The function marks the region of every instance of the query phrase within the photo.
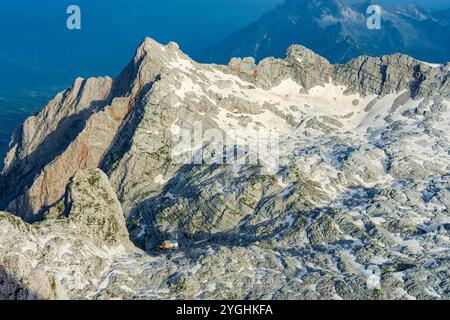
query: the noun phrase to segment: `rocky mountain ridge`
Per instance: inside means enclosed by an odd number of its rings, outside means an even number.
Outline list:
[[[448,298],[449,157],[449,65],[433,65],[402,55],[356,58],[345,64],[333,64],[306,48],[296,45],[290,47],[285,59],[267,58],[257,64],[250,58],[233,58],[227,66],[198,64],[184,54],[174,42],[165,46],[146,38],[131,62],[116,79],[104,78],[77,79],[71,88],[57,95],[41,113],[28,119],[15,131],[0,179],[0,208],[23,219],[26,223],[6,213],[0,217],[1,241],[0,247],[4,298],[248,298],[252,299],[289,298],[368,298]],[[213,138],[207,136],[199,147],[183,141],[183,132],[192,132],[200,120],[205,131],[212,128],[225,135],[236,129],[240,136],[227,141],[225,148],[233,148],[242,159],[250,155],[243,146],[256,140],[259,132],[276,132],[279,136],[279,164],[261,161],[257,164],[193,163],[191,156],[197,152],[209,154]],[[176,239],[182,244],[179,251],[168,254],[154,252],[160,241]]]

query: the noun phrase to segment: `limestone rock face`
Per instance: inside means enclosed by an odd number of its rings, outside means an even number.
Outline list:
[[[62,197],[68,178],[72,176],[77,169],[96,166],[95,157],[101,157],[102,148],[94,148],[102,144],[102,137],[107,129],[107,125],[115,121],[116,115],[110,116],[118,106],[113,106],[99,112],[106,104],[111,91],[112,80],[108,78],[91,79],[86,80],[77,79],[72,88],[60,94],[39,114],[28,119],[16,130],[11,143],[11,148],[6,157],[5,164],[2,175],[2,194],[0,202],[3,208],[29,220],[33,220],[34,215],[42,215],[42,209],[55,204]],[[95,128],[96,132],[96,143],[90,143],[86,128]],[[94,125],[96,117],[103,127],[98,123]],[[105,113],[105,116],[99,117],[100,113]],[[116,130],[113,124],[111,130]],[[93,156],[94,151],[99,154]],[[103,148],[108,147],[107,142]],[[116,127],[121,123],[117,122]]]
[[[186,56],[174,42],[164,46],[146,38],[129,64],[116,79],[102,78],[75,81],[74,87],[58,95],[41,113],[29,119],[15,131],[0,179],[0,209],[9,212],[0,215],[0,258],[1,298],[111,298],[156,299],[163,298],[286,299],[413,299],[449,298],[448,264],[450,137],[449,65],[432,65],[407,56],[359,57],[346,64],[334,65],[303,46],[290,46],[285,59],[266,58],[257,64],[250,58],[233,58],[227,66],[199,64]],[[179,251],[161,252],[155,250],[162,241],[179,241]],[[251,147],[274,138],[269,146]]]
[[[78,171],[68,185],[66,197],[55,209],[58,215],[54,220],[40,222],[30,225],[8,213],[0,213],[0,232],[2,241],[0,247],[0,283],[0,299],[74,299],[86,297],[87,293],[97,287],[103,270],[117,257],[133,250],[129,240],[120,204],[104,173],[99,170]]]
[[[383,95],[398,92],[401,90],[408,90],[413,97],[421,95],[426,96],[437,93],[448,96],[450,87],[447,78],[449,70],[448,66],[427,64],[405,55],[396,54],[388,56],[384,56],[379,58],[362,56],[354,59],[344,65],[335,65],[336,82],[344,84],[353,92],[358,92],[365,95],[372,94]]]
[[[11,164],[28,159],[34,154],[37,161],[44,161],[39,159],[48,156],[52,149],[58,144],[65,146],[72,137],[68,136],[68,131],[75,131],[80,122],[84,121],[87,116],[104,101],[108,98],[111,90],[112,82],[111,78],[92,78],[85,80],[78,77],[71,88],[57,95],[46,107],[42,112],[29,118],[18,128],[14,134],[9,152],[4,162],[3,175],[13,169]]]

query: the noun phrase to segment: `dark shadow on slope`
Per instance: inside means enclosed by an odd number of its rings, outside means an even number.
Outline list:
[[[64,152],[67,148],[82,131],[85,127],[86,122],[96,109],[106,105],[108,101],[93,101],[89,107],[76,114],[67,117],[62,119],[55,130],[45,137],[44,141],[28,156],[16,162],[5,174],[0,177],[0,210],[5,210],[9,203],[16,198],[30,187],[41,172],[44,167],[53,161]],[[28,214],[25,212],[12,212],[19,216],[24,217]],[[19,130],[23,130],[23,125]]]
[[[23,159],[16,161],[12,167],[0,177],[0,210],[5,210],[9,203],[24,193],[24,198],[22,201],[27,201],[26,190],[30,188],[35,180],[46,166],[60,156],[84,129],[87,121],[94,113],[103,109],[110,104],[115,97],[119,97],[126,96],[129,92],[133,78],[136,76],[137,68],[133,61],[128,64],[117,78],[113,81],[109,95],[105,100],[92,101],[88,107],[77,113],[62,119],[55,130],[45,137],[44,141],[28,156]],[[20,210],[11,212],[29,222],[35,222],[42,218],[42,214],[49,208],[43,208],[38,212],[28,212],[22,209],[30,206],[23,202]],[[23,123],[14,131],[14,140],[20,142],[23,136]],[[80,96],[82,93],[83,88],[80,88]],[[18,149],[22,148],[19,144]]]
[[[217,233],[212,235],[207,233],[200,232],[191,237],[185,238],[186,248],[181,245],[181,249],[185,249],[188,253],[191,249],[199,249],[210,246],[215,247],[246,247],[250,245],[256,245],[263,248],[272,249],[271,244],[274,238],[282,238],[297,235],[306,230],[313,230],[313,224],[305,225],[307,220],[319,222],[326,217],[330,217],[334,219],[335,214],[339,213],[339,209],[328,206],[323,206],[308,210],[303,210],[297,211],[293,209],[289,210],[283,215],[275,216],[271,219],[261,223],[239,226],[227,232]],[[380,194],[380,190],[376,188],[354,187],[347,190],[338,201],[342,201],[342,204],[349,208],[354,208],[366,204],[368,200],[373,198]],[[330,246],[339,245],[345,248],[350,248],[354,245],[354,241],[342,240],[330,240],[326,246],[319,244],[311,244],[309,248],[298,249],[277,247],[276,250],[285,250],[291,252],[295,251],[300,255],[307,254],[310,250],[325,251],[330,250]],[[291,223],[285,222],[274,228],[274,222],[287,216],[292,214],[296,215],[295,219]],[[270,231],[259,235],[261,229]],[[243,221],[250,218],[248,215]]]
[[[160,76],[157,76],[153,82],[145,84],[141,89],[136,98],[133,104],[134,106],[132,111],[128,115],[118,130],[109,149],[102,158],[100,162],[99,168],[109,176],[114,169],[118,161],[123,158],[125,154],[129,151],[133,142],[132,138],[143,118],[145,114],[145,104],[143,101],[145,97],[152,89],[154,84],[160,80]]]
[[[195,165],[185,165],[178,171],[176,176],[170,180],[158,195],[143,202],[139,208],[134,212],[135,216],[131,215],[128,221],[130,228],[134,219],[141,215],[141,222],[147,226],[147,234],[141,238],[137,238],[135,233],[131,233],[132,241],[139,247],[151,255],[158,255],[162,253],[155,249],[160,242],[167,240],[177,240],[181,250],[187,257],[192,256],[194,260],[198,258],[198,253],[207,248],[231,247],[246,247],[253,245],[269,249],[274,238],[280,238],[298,235],[303,231],[307,220],[316,220],[326,212],[331,215],[338,211],[334,208],[326,206],[310,209],[300,209],[287,205],[285,211],[274,215],[265,221],[257,223],[249,223],[253,215],[244,216],[237,225],[231,226],[227,231],[210,233],[201,231],[189,234],[179,230],[168,232],[160,230],[156,222],[157,215],[174,204],[170,199],[165,199],[164,195],[168,192],[177,196],[173,188],[180,184],[183,176],[195,169]],[[378,195],[380,190],[373,188],[355,187],[347,190],[342,196],[341,200],[342,204],[350,208],[366,204],[368,200]],[[202,188],[202,184],[195,187],[186,182],[186,188],[180,197],[195,197],[196,193]],[[349,241],[342,240],[333,243],[346,247],[353,245]],[[270,201],[271,196],[263,198],[259,202]],[[311,248],[320,249],[320,245],[312,245]],[[286,219],[287,215],[292,215],[292,219]],[[214,170],[208,167],[207,171]]]
[[[144,201],[137,206],[129,215],[127,219],[127,227],[130,233],[130,238],[136,246],[146,251],[151,254],[158,244],[164,239],[164,235],[160,232],[156,226],[156,216],[164,207],[168,207],[169,204],[160,203],[161,197],[179,183],[180,183],[180,179],[193,170],[198,165],[190,164],[182,166],[172,178],[167,183],[158,195]],[[134,236],[133,227],[133,222],[137,219],[142,219],[141,223],[145,224],[151,231],[151,235],[147,234],[141,238]],[[185,194],[188,197],[194,196],[197,190],[186,185]]]
[[[260,223],[249,223],[250,219],[258,215],[262,207],[274,199],[275,195],[268,195],[261,198],[255,205],[253,214],[242,216],[238,222],[234,224],[229,223],[226,218],[220,218],[220,223],[226,227],[227,231],[210,233],[201,231],[203,225],[207,229],[212,226],[209,217],[204,215],[202,225],[196,227],[200,231],[190,234],[177,230],[173,232],[160,230],[156,222],[157,215],[176,204],[177,200],[182,198],[193,199],[198,197],[203,188],[218,178],[213,172],[222,164],[214,164],[204,168],[193,178],[190,174],[202,165],[187,164],[181,167],[159,194],[140,203],[130,214],[127,220],[130,237],[136,246],[152,254],[154,250],[161,241],[177,239],[181,249],[188,249],[206,245],[230,246],[247,246],[255,242],[268,240],[274,237],[285,229],[283,223],[274,228],[274,221],[281,218],[282,212],[274,211],[272,216]],[[133,223],[138,220],[142,225],[146,225],[147,234],[143,237],[136,236],[141,232],[136,231]],[[241,175],[235,178],[238,185],[255,176],[254,172],[249,176]],[[189,217],[184,221],[179,221],[182,229],[184,223],[190,223]],[[164,197],[170,192],[174,198]],[[292,207],[288,205],[285,211],[290,211]],[[211,210],[216,210],[211,203]]]
[[[40,300],[42,299],[39,294],[31,290],[8,272],[5,267],[0,265],[0,301],[11,300]]]
[[[416,65],[413,69],[413,75],[412,73],[413,80],[410,82],[409,87],[410,85],[411,98],[416,98],[420,92],[422,82],[426,80],[426,75],[422,72],[421,67],[420,65]]]

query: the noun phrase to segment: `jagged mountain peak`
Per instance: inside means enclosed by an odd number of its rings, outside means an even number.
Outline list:
[[[312,63],[319,64],[329,64],[328,60],[325,58],[319,55],[313,51],[301,45],[293,45],[288,48],[288,49],[286,53],[286,60],[290,60],[294,59],[298,62]]]
[[[135,63],[136,63],[147,55],[151,56],[152,60],[156,61],[160,58],[165,56],[169,56],[175,54],[181,54],[185,56],[183,52],[180,50],[179,45],[175,42],[170,42],[166,45],[161,44],[152,38],[146,37],[142,41],[137,50],[134,59]]]

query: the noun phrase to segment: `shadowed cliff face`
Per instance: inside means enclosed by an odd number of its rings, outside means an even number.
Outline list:
[[[0,179],[0,188],[2,192],[0,198],[0,208],[5,208],[28,221],[41,220],[46,211],[57,204],[62,198],[66,182],[77,170],[98,167],[101,158],[111,143],[117,130],[135,102],[135,95],[139,95],[138,85],[133,85],[141,62],[137,58],[113,81],[109,78],[103,78],[77,79],[72,88],[60,93],[41,113],[26,120],[24,124],[17,129],[13,137],[12,146],[6,157],[2,175]],[[47,189],[44,185],[53,185],[52,190]],[[38,189],[37,193],[33,195],[33,191]],[[98,143],[91,143],[94,139]]]
[[[15,278],[15,276],[8,273],[4,266],[0,266],[0,301],[11,300],[40,300],[39,294],[29,289],[25,285]]]
[[[174,42],[165,46],[145,38],[131,62],[117,79],[102,78],[76,81],[73,88],[59,95],[39,114],[26,121],[12,143],[1,179],[2,190],[14,190],[0,195],[7,210],[34,223],[30,225],[9,214],[0,214],[0,264],[13,276],[21,275],[25,286],[38,292],[41,298],[139,298],[356,299],[448,298],[448,262],[449,158],[448,123],[450,108],[449,65],[434,65],[400,54],[378,57],[361,56],[343,64],[333,64],[307,48],[298,45],[290,46],[284,59],[266,58],[257,64],[250,58],[233,58],[228,65],[201,65],[184,54]],[[261,132],[278,133],[277,159],[260,157],[256,163],[245,162],[257,154],[245,144],[257,141]],[[222,160],[236,157],[234,162],[193,163],[196,156],[213,157],[215,139],[231,132],[239,133],[224,140]],[[155,248],[165,240],[179,241],[179,250],[159,253]],[[182,135],[193,132],[200,121],[202,139],[198,145]],[[32,167],[28,159],[38,150]],[[24,253],[15,262],[13,252]],[[29,171],[15,172],[16,168],[33,168]],[[69,123],[78,123],[71,132]]]

